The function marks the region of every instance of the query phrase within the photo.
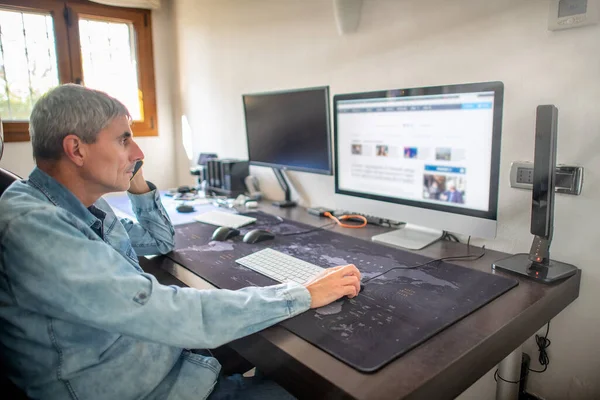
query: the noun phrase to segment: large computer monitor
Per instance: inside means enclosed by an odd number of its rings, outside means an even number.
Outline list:
[[[337,208],[405,222],[405,227],[387,234],[375,236],[373,240],[416,250],[438,239],[443,230],[486,238],[494,238],[496,233],[501,131],[503,100],[503,85],[500,81],[457,85],[391,90],[364,93],[342,94],[334,96],[335,187]]]
[[[293,206],[294,202],[290,201],[290,193],[281,170],[292,170],[331,175],[332,171],[330,121],[329,114],[329,87],[316,87],[283,91],[242,95],[243,99],[249,158],[250,164],[262,166],[272,167],[280,183],[286,192],[286,201],[276,203],[280,206]]]

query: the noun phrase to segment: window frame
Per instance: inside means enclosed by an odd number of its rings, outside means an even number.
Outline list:
[[[39,12],[52,15],[55,37],[57,64],[59,84],[80,82],[83,76],[78,21],[79,17],[86,18],[131,23],[135,32],[135,48],[138,65],[138,86],[142,94],[144,121],[133,121],[132,130],[135,136],[158,136],[158,128],[152,35],[151,10],[108,6],[81,0],[64,1],[58,0],[0,0],[0,7],[21,12]],[[29,142],[29,122],[2,121],[5,142]],[[68,9],[68,21],[65,14]]]

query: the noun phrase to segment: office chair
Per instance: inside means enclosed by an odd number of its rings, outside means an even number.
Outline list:
[[[3,196],[2,195],[7,188],[15,181],[20,179],[20,177],[7,170],[0,168],[0,196]]]
[[[0,362],[0,398],[19,400],[28,400],[27,396],[8,379],[3,367]],[[21,178],[7,170],[0,168],[0,197],[4,192],[12,183]],[[4,146],[0,128],[0,159],[1,161]]]

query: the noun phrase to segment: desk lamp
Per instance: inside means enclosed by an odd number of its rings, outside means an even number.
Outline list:
[[[553,221],[555,190],[556,166],[556,153],[558,110],[554,105],[540,105],[537,109],[536,121],[533,178],[532,210],[531,215],[531,233],[535,236],[529,253],[521,253],[498,261],[492,264],[492,268],[522,275],[545,283],[549,283],[566,278],[576,273],[577,268],[572,265],[550,259],[550,246],[553,234]]]

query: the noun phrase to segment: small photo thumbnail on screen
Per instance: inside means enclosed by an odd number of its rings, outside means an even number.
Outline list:
[[[416,147],[404,147],[404,158],[408,159],[412,159],[417,158],[418,154],[418,151]]]
[[[389,149],[388,145],[376,145],[376,156],[382,156],[387,157],[389,154]]]
[[[425,199],[458,204],[464,204],[466,195],[466,181],[464,177],[449,176],[433,174],[425,174],[423,184],[423,198]]]
[[[436,160],[440,161],[451,161],[451,148],[447,148],[443,147],[445,148],[436,148]]]
[[[352,144],[351,147],[351,154],[354,155],[362,155],[363,153],[363,148],[362,144]]]

